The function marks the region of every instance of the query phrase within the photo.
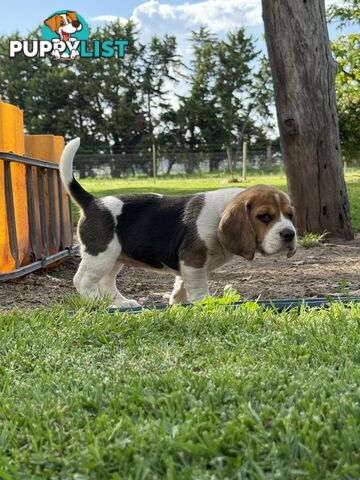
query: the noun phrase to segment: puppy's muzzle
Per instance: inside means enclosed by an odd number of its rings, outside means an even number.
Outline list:
[[[293,256],[295,254],[296,250],[296,243],[295,234],[296,236],[295,230],[288,228],[286,228],[280,232],[280,237],[282,238],[283,242],[288,249],[288,252],[287,257],[289,258]]]
[[[293,240],[295,236],[295,231],[291,229],[285,229],[280,232],[280,235],[284,242],[289,243],[291,243]]]

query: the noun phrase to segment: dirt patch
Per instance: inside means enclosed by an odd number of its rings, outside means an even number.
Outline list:
[[[322,296],[343,293],[345,279],[348,293],[360,295],[360,235],[353,241],[333,241],[311,248],[299,248],[295,256],[290,259],[276,256],[268,257],[256,256],[253,262],[248,262],[238,257],[209,275],[210,291],[221,296],[224,286],[230,284],[240,292],[242,298],[251,299],[259,298],[263,299],[298,298]],[[60,301],[65,294],[75,294],[72,280],[80,260],[76,255],[54,269],[36,272],[16,281],[0,282],[0,310],[19,308],[32,308],[52,305]],[[167,303],[172,289],[174,277],[124,266],[118,278],[118,288],[126,297],[135,299],[144,305]]]

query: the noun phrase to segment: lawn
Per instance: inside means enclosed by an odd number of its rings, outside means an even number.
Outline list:
[[[163,312],[149,311],[137,315],[119,314],[110,315],[102,302],[90,305],[72,297],[49,309],[0,313],[0,480],[36,479],[112,480],[129,479],[287,479],[360,479],[360,303],[349,307],[334,303],[329,309],[311,310],[305,308],[279,313],[249,303],[236,310],[211,299],[207,303],[190,308],[173,307]],[[225,178],[161,178],[154,184],[150,179],[86,179],[80,183],[96,195],[152,191],[170,194],[188,193],[231,186]],[[348,172],[347,181],[355,229],[360,230],[360,184],[358,170]],[[285,177],[280,175],[250,176],[246,186],[265,182],[286,189]]]
[[[170,195],[190,194],[201,191],[205,191],[229,187],[248,187],[261,183],[271,185],[286,191],[287,187],[286,178],[284,173],[271,174],[261,174],[251,171],[246,182],[236,183],[229,183],[227,175],[223,173],[221,176],[207,175],[196,177],[177,176],[163,177],[158,178],[155,184],[152,178],[140,177],[132,177],[124,179],[94,178],[81,179],[81,183],[84,188],[97,196],[114,195],[131,192],[135,193],[148,192],[155,192]],[[356,231],[360,231],[360,168],[348,168],[346,175],[346,180],[351,207],[352,221]],[[74,221],[78,220],[78,210],[74,205],[73,210]]]
[[[174,307],[162,313],[149,312],[138,315],[109,315],[103,305],[80,307],[71,315],[64,304],[48,310],[0,315],[0,385],[0,479],[163,479],[360,479],[360,305],[349,308],[335,304],[328,310],[295,310],[279,314],[250,304],[237,310],[218,305],[189,308]]]

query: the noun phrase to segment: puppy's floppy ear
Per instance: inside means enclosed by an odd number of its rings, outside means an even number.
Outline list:
[[[296,229],[296,211],[293,205],[291,205],[291,212],[293,216],[291,220],[293,224],[295,227]],[[294,250],[289,250],[288,255],[287,253],[287,258],[291,258],[294,254],[295,255],[297,248],[296,244]]]
[[[218,229],[218,238],[220,242],[227,250],[236,255],[239,255],[248,260],[252,260],[254,258],[256,247],[256,235],[249,217],[250,202],[245,200],[234,199],[224,210]]]
[[[72,11],[66,11],[66,15],[68,15],[71,19],[73,21],[78,21],[76,12]]]
[[[47,26],[54,32],[57,30],[57,15],[53,15],[53,16],[45,20],[44,23]]]

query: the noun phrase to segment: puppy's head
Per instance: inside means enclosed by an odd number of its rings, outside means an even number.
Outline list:
[[[56,14],[49,18],[45,20],[45,24],[54,32],[58,33],[61,39],[65,41],[69,40],[71,34],[82,29],[82,25],[79,21],[75,12],[68,11],[64,14]]]
[[[248,189],[236,196],[225,208],[218,229],[218,238],[220,242],[227,250],[248,260],[253,260],[256,251],[266,254],[274,254],[280,252],[285,252],[289,258],[295,253],[297,240],[296,230],[294,224],[294,211],[289,198],[286,194],[277,189],[263,185],[259,185]]]

